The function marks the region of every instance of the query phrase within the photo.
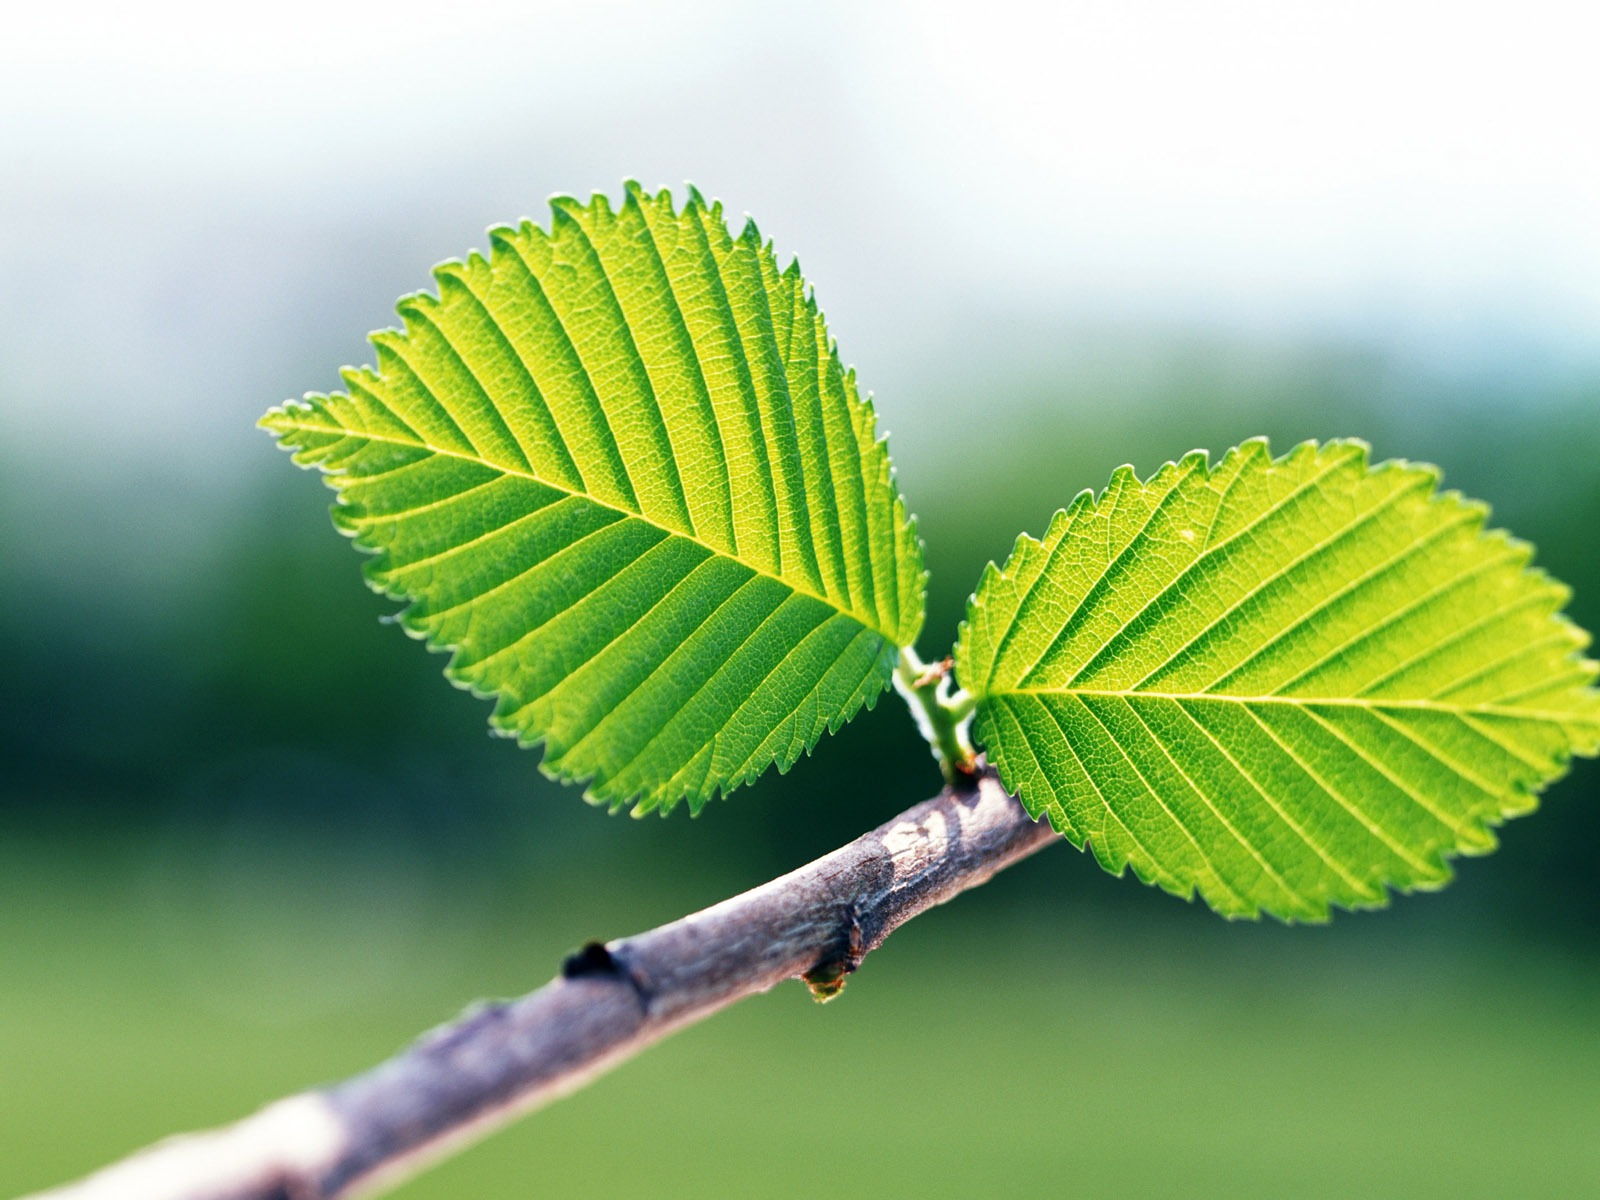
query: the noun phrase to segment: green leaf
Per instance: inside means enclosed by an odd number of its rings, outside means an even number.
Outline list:
[[[272,410],[262,421],[303,466],[322,468],[338,494],[334,520],[368,552],[367,577],[375,589],[409,602],[400,619],[409,631],[453,653],[446,674],[463,686],[498,697],[492,723],[525,743],[543,742],[547,773],[588,783],[590,799],[644,811],[688,799],[693,810],[776,763],[784,769],[888,686],[899,648],[913,643],[923,618],[921,547],[896,486],[871,406],[843,366],[797,263],[783,271],[752,223],[732,237],[720,210],[692,192],[683,209],[630,183],[623,206],[556,198],[549,233],[531,224],[490,231],[491,253],[436,268],[439,293],[408,296],[398,306],[405,328],[373,334],[378,369],[345,370],[347,391]]]
[[[1448,855],[1492,850],[1491,825],[1533,809],[1538,789],[1564,772],[1569,756],[1600,751],[1600,695],[1592,687],[1598,667],[1579,655],[1589,638],[1559,614],[1568,590],[1528,566],[1531,547],[1483,528],[1487,508],[1436,489],[1435,469],[1395,461],[1369,468],[1362,443],[1305,444],[1278,460],[1257,440],[1232,451],[1215,468],[1197,451],[1142,483],[1124,466],[1098,499],[1086,492],[1053,520],[1042,542],[1021,537],[1004,569],[990,564],[970,605],[955,657],[959,679],[977,700],[976,732],[1007,787],[1114,873],[1131,864],[1139,878],[1186,897],[1195,890],[1220,913],[1323,920],[1331,906],[1380,907],[1387,889],[1439,887],[1449,878]]]

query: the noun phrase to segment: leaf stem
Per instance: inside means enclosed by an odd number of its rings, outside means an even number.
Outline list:
[[[966,691],[952,691],[951,660],[947,658],[932,664],[924,663],[910,647],[902,649],[894,677],[895,686],[907,703],[919,730],[927,741],[948,782],[954,783],[977,774],[976,754],[970,739],[970,724],[977,700]]]

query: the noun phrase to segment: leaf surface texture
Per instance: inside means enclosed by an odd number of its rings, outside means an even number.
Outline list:
[[[1306,443],[1277,461],[1255,440],[1211,464],[1197,452],[1143,482],[1123,467],[1098,498],[1086,492],[1053,520],[1042,541],[1021,537],[1003,569],[990,564],[971,603],[955,655],[959,682],[978,699],[975,731],[1005,783],[1029,808],[1115,873],[1130,865],[1139,877],[1180,895],[1198,894],[1222,913],[1322,920],[1330,908],[1383,905],[1389,889],[1436,888],[1449,878],[1448,856],[1493,849],[1492,825],[1533,809],[1537,790],[1564,772],[1570,756],[1600,751],[1600,699],[1584,633],[1560,615],[1568,590],[1529,566],[1530,547],[1484,527],[1486,507],[1438,490],[1435,469],[1394,461],[1370,468],[1360,442]]]
[[[497,698],[492,723],[526,743],[542,742],[547,772],[586,783],[594,800],[666,809],[686,797],[693,809],[777,763],[783,770],[887,687],[900,647],[912,644],[922,621],[924,576],[920,545],[894,481],[872,408],[841,361],[796,263],[783,270],[752,224],[732,236],[720,210],[693,193],[682,207],[630,184],[622,206],[557,198],[548,232],[530,223],[490,231],[491,252],[437,267],[438,294],[418,293],[399,302],[404,328],[373,334],[377,367],[344,372],[347,390],[274,409],[262,421],[303,466],[322,468],[338,494],[335,521],[372,555],[365,568],[372,586],[405,602],[404,627],[452,655],[447,672],[458,683]]]

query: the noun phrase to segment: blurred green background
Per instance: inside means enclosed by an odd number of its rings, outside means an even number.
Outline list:
[[[266,406],[336,381],[433,262],[481,244],[485,225],[539,213],[546,194],[692,179],[801,258],[845,352],[874,393],[933,571],[924,657],[947,647],[981,566],[1124,461],[1145,473],[1194,447],[1360,435],[1382,456],[1436,461],[1574,588],[1573,618],[1600,628],[1600,165],[1586,152],[1599,93],[1571,5],[1520,5],[1514,23],[1415,2],[1304,13],[1271,4],[868,5],[567,5],[294,3],[229,14],[171,3],[131,10],[71,0],[19,18],[0,52],[0,843],[0,1196],[57,1183],[169,1132],[230,1120],[283,1093],[363,1069],[476,998],[536,987],[573,945],[645,929],[807,861],[934,791],[937,772],[893,696],[801,762],[692,820],[613,818],[540,779],[534,756],[487,737],[487,707],[442,682],[439,662],[393,628],[325,515],[329,495],[252,428]],[[1447,890],[1314,928],[1230,924],[1055,848],[899,932],[826,1009],[795,985],[738,1006],[408,1186],[401,1196],[1037,1196],[1600,1195],[1600,770],[1584,762]]]

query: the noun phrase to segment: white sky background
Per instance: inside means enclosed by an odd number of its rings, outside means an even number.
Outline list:
[[[1075,267],[1076,286],[1115,302],[1260,320],[1357,320],[1449,325],[1458,317],[1518,322],[1520,305],[1556,339],[1595,345],[1600,303],[1600,16],[1593,5],[1534,3],[1159,3],[1117,1],[1039,6],[974,23],[959,14],[989,11],[986,6],[947,6],[948,19],[904,26],[911,36],[895,67],[921,60],[929,71],[921,88],[902,92],[896,69],[876,76],[875,100],[913,99],[894,108],[895,138],[924,170],[939,170],[940,143],[961,146],[990,193],[1007,201],[985,248],[1007,272],[1040,291],[1061,286],[1060,267]]]
[[[257,6],[61,2],[9,6],[0,31],[0,323],[0,437],[66,435],[91,419],[111,453],[142,437],[166,442],[233,429],[282,396],[334,385],[335,363],[363,357],[364,331],[390,322],[394,296],[426,283],[425,266],[481,243],[484,226],[538,210],[546,193],[695,180],[801,256],[847,353],[882,397],[939,378],[952,331],[983,320],[1028,337],[1074,319],[1186,324],[1257,337],[1364,339],[1447,369],[1472,370],[1505,354],[1560,366],[1600,364],[1600,20],[1582,3],[1198,3],[1193,0],[1040,4],[400,3],[300,0]]]

